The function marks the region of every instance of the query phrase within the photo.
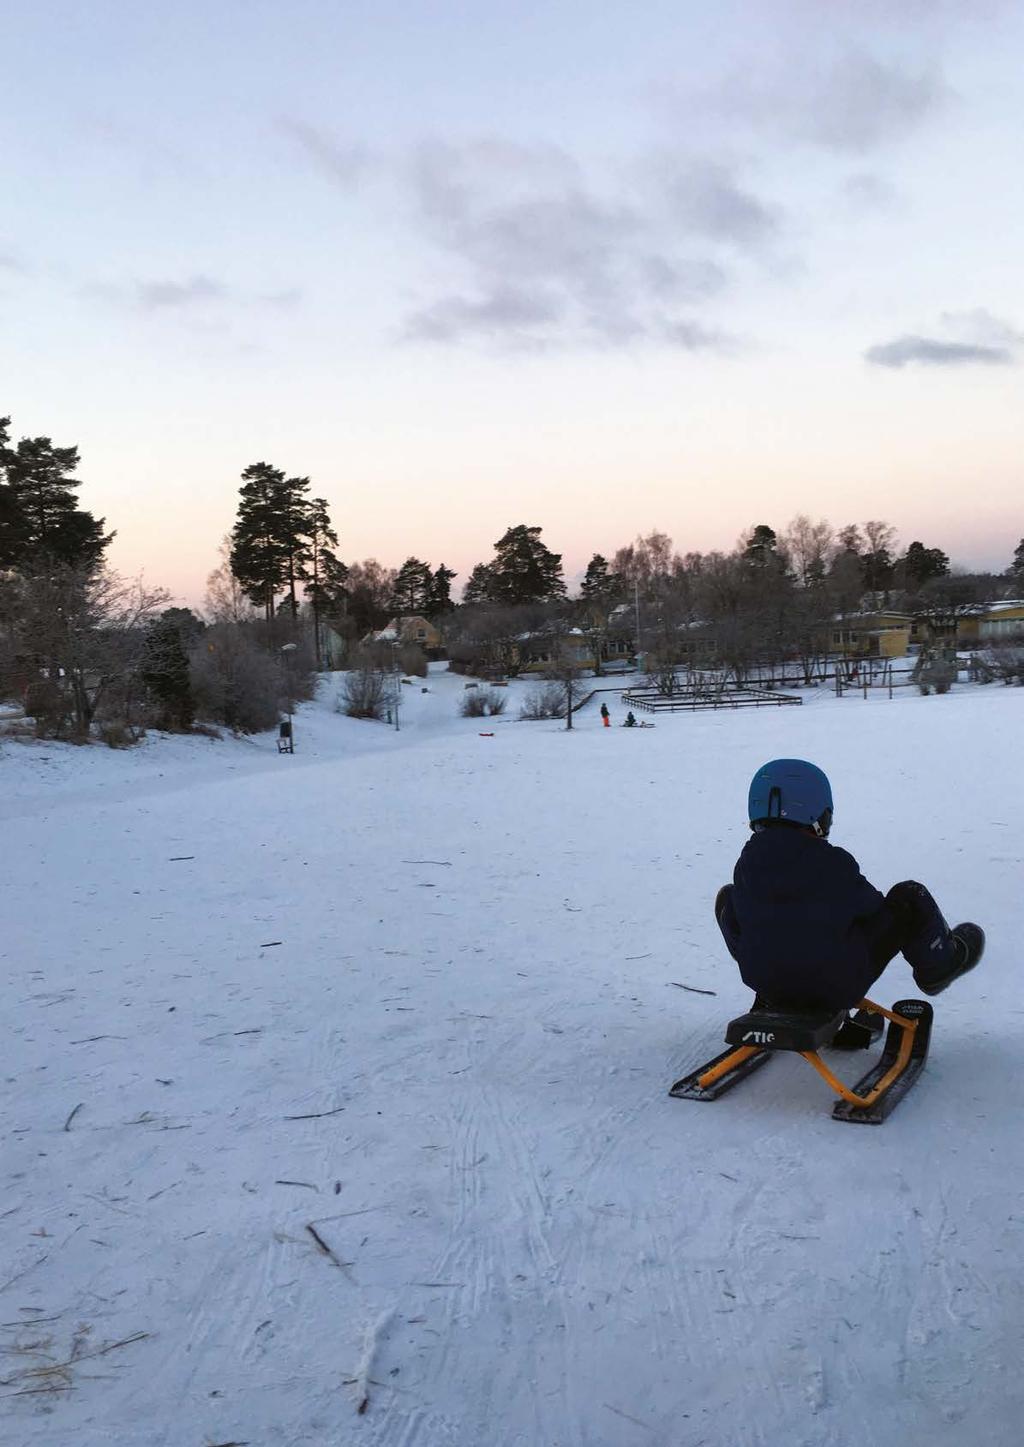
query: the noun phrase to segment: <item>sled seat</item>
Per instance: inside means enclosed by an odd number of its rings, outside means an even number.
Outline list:
[[[933,1012],[929,1002],[913,999],[897,1001],[890,1011],[865,997],[854,1017],[848,1019],[846,1011],[756,1009],[729,1022],[726,1034],[727,1049],[674,1083],[669,1093],[672,1097],[712,1102],[759,1069],[779,1050],[800,1053],[840,1098],[833,1108],[833,1120],[880,1124],[915,1082],[924,1066],[928,1052]],[[851,1087],[838,1078],[817,1052],[821,1046],[833,1045],[841,1049],[867,1048],[876,1033],[875,1022],[889,1021],[881,1056],[873,1067]]]
[[[846,1010],[835,1011],[812,1009],[807,1010],[758,1008],[729,1022],[725,1037],[726,1043],[736,1046],[754,1046],[764,1050],[806,1052],[815,1051],[833,1041],[846,1020]]]

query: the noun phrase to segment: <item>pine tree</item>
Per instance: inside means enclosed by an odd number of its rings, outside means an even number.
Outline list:
[[[1013,562],[1009,571],[1017,586],[1024,589],[1024,538],[1022,538],[1014,552]]]
[[[508,529],[495,545],[495,558],[489,566],[489,596],[491,601],[511,605],[548,601],[565,595],[565,586],[561,573],[561,555],[554,554],[540,540],[541,527],[519,525]]]
[[[325,498],[314,498],[309,505],[307,522],[309,541],[309,565],[306,577],[306,592],[311,604],[314,620],[314,635],[317,670],[322,667],[322,618],[337,610],[346,598],[347,567],[339,560],[333,550],[338,544],[337,534],[331,523]]]
[[[601,554],[594,554],[589,563],[581,587],[580,625],[591,649],[595,676],[602,677],[602,658],[608,637],[610,615],[614,605],[624,595],[626,584],[621,575],[610,571],[608,562]]]
[[[193,724],[195,703],[190,680],[189,650],[206,626],[188,608],[170,608],[149,623],[142,652],[140,671],[142,679],[159,707],[158,726],[165,729],[188,731]]]
[[[0,417],[0,568],[13,566],[26,552],[27,522],[14,489],[7,480],[7,471],[12,454],[8,446],[10,417]]]
[[[621,575],[611,570],[608,561],[601,554],[594,554],[589,563],[581,585],[581,598],[586,602],[605,607],[624,595],[627,586]]]
[[[595,600],[604,595],[607,590],[608,570],[608,562],[602,555],[594,553],[589,563],[581,587],[581,597],[587,601]]]
[[[432,573],[424,612],[426,616],[432,620],[452,610],[453,606],[450,593],[451,583],[458,574],[442,564]]]
[[[463,591],[462,602],[465,606],[477,605],[491,601],[491,569],[487,564],[479,563],[471,570]]]
[[[776,568],[782,565],[783,561],[779,552],[777,535],[771,527],[765,524],[760,524],[755,526],[747,541],[742,556],[747,563],[758,569]]]
[[[0,567],[20,567],[43,558],[75,568],[93,569],[99,566],[104,550],[115,534],[103,534],[103,521],[78,506],[76,491],[80,484],[73,476],[80,460],[77,447],[57,448],[48,437],[23,438],[14,449],[8,446],[7,417],[0,421]]]
[[[399,570],[395,578],[393,602],[394,611],[399,615],[425,614],[427,608],[432,580],[432,576],[429,565],[414,557],[409,557]]]
[[[870,592],[883,594],[883,601],[888,604],[888,590],[891,583],[894,566],[892,550],[896,540],[895,528],[883,521],[869,520],[864,525],[866,547],[862,557],[863,580],[865,588]]]
[[[311,505],[306,496],[310,487],[310,479],[306,477],[289,477],[283,479],[276,490],[276,501],[278,536],[284,557],[284,579],[288,588],[288,606],[293,622],[298,618],[297,582],[305,581],[311,556],[309,534]]]
[[[285,474],[264,461],[250,466],[244,470],[237,517],[232,534],[231,569],[252,602],[262,607],[267,621],[273,619],[275,596],[287,579],[288,551],[282,540],[281,503],[285,488]]]
[[[903,562],[906,585],[916,589],[933,579],[948,576],[950,569],[948,556],[939,548],[927,548],[919,541],[914,541],[909,544]]]

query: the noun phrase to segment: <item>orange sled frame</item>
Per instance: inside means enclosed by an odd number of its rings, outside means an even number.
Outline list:
[[[759,1008],[730,1022],[725,1041],[732,1047],[675,1083],[669,1093],[676,1098],[710,1101],[718,1098],[780,1052],[801,1053],[840,1098],[833,1110],[833,1119],[854,1123],[880,1124],[910,1088],[925,1065],[930,1039],[933,1008],[925,1001],[913,999],[896,1002],[891,1011],[865,998],[856,1021],[847,1021],[846,1012],[781,1011]],[[872,1015],[888,1020],[888,1030],[880,1060],[854,1086],[845,1085],[818,1054],[820,1048],[834,1043],[844,1031],[844,1048],[866,1048],[874,1034],[862,1021]]]

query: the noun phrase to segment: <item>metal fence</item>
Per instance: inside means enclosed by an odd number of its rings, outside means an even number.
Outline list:
[[[713,710],[753,707],[802,705],[803,700],[799,696],[757,688],[724,687],[720,689],[695,688],[675,690],[670,693],[631,690],[622,694],[623,704],[647,712]]]

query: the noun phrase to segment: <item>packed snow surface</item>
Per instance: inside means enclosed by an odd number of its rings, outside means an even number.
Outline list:
[[[852,1447],[870,1444],[1019,1447],[1024,1400],[1021,1263],[1024,1252],[1024,993],[1021,976],[1024,689],[961,687],[945,698],[805,695],[805,707],[659,716],[654,730],[602,729],[595,698],[568,734],[558,722],[519,723],[515,688],[504,717],[460,719],[461,680],[440,671],[406,688],[400,731],[335,714],[336,678],[296,718],[296,755],[278,757],[274,740],[150,739],[134,752],[0,743],[3,1135],[0,1177],[0,1438],[9,1447],[361,1444],[370,1447]],[[669,1099],[670,1082],[722,1048],[724,1026],[750,999],[718,940],[710,905],[744,841],[746,784],[757,765],[777,754],[811,757],[830,773],[837,797],[835,838],[882,889],[907,876],[929,884],[950,919],[976,918],[989,932],[983,965],[937,1000],[932,1053],[922,1080],[882,1128],[834,1124],[826,1086],[798,1057],[783,1057],[713,1106]],[[875,990],[882,1004],[915,992],[905,964],[896,960]],[[865,1056],[832,1057],[848,1080],[867,1068]]]

